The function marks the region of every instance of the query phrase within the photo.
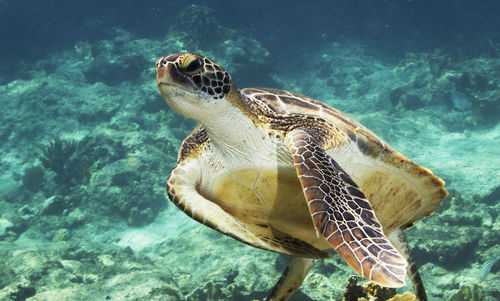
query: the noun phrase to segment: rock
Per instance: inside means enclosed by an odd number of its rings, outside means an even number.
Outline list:
[[[84,211],[83,211],[79,208],[74,209],[76,210],[71,211],[68,215],[66,220],[65,221],[65,227],[72,228],[73,228],[83,223],[87,218]]]
[[[83,277],[82,275],[83,283],[88,284],[96,282],[99,280],[99,276],[95,274],[91,273],[87,273],[89,274],[84,274]]]
[[[119,274],[106,281],[102,289],[109,290],[109,296],[111,300],[155,300],[150,297],[154,296],[157,297],[161,295],[163,300],[181,300],[180,296],[181,296],[180,292],[176,289],[176,285],[172,281],[169,275],[165,272],[154,270],[144,271],[136,270],[127,273]],[[130,283],[133,283],[133,289],[131,289]]]
[[[71,234],[69,230],[64,228],[62,229],[57,230],[52,240],[54,241],[52,242],[66,241],[70,239],[71,238]]]
[[[3,173],[1,174],[0,175],[0,197],[4,198],[7,202],[11,202],[10,198],[11,199],[14,199],[18,185],[18,182],[14,180],[13,176],[9,174],[1,172]]]
[[[64,198],[62,196],[54,195],[44,200],[41,209],[42,214],[47,215],[58,215],[60,214],[66,209],[65,202]]]
[[[98,256],[99,261],[106,266],[112,266],[116,263],[113,260],[111,255],[107,254],[103,254]]]
[[[204,300],[210,301],[225,300],[254,300],[259,299],[263,297],[262,293],[256,292],[248,292],[244,286],[233,283],[228,283],[224,281],[208,281],[202,286],[201,286],[186,296],[185,300],[189,301]]]
[[[414,244],[413,254],[418,264],[422,264],[430,262],[449,268],[466,267],[470,262],[463,259],[470,258],[474,258],[483,230],[479,227],[467,227],[449,224],[445,221],[442,221],[438,224],[428,223],[423,227],[416,228],[410,239]]]
[[[193,4],[180,11],[171,24],[168,31],[170,35],[176,35],[181,34],[185,35],[184,41],[185,41],[187,47],[193,49],[209,49],[219,44],[229,37],[231,32],[228,28],[221,26],[216,19],[214,10],[203,6]]]
[[[112,214],[118,214],[126,220],[129,225],[136,226],[146,225],[152,222],[158,214],[167,205],[163,189],[151,193],[152,184],[148,181],[145,173],[140,171],[134,164],[139,164],[132,160],[122,159],[107,165],[99,171],[95,173],[93,180],[94,187],[89,190],[93,198],[98,196],[103,208]]]
[[[33,296],[36,294],[36,290],[34,287],[21,285],[17,285],[16,290],[10,293],[9,297],[11,300],[18,301],[23,301],[28,298]]]
[[[7,235],[8,228],[12,227],[14,224],[8,220],[6,219],[0,218],[0,239],[1,239]]]
[[[18,213],[20,214],[22,219],[27,220],[35,216],[36,214],[35,210],[31,207],[27,205],[24,205],[18,209]]]
[[[71,288],[54,289],[50,289],[39,293],[30,298],[29,301],[36,301],[57,300],[88,300],[97,299],[99,296],[94,293],[86,291],[84,288],[78,287],[69,287]]]
[[[473,284],[466,284],[461,286],[459,290],[450,297],[449,301],[479,301],[484,299],[484,295],[483,290],[480,286]]]
[[[408,94],[401,97],[400,102],[403,106],[405,109],[412,110],[418,109],[424,107],[425,105],[424,103],[418,95],[412,94]]]

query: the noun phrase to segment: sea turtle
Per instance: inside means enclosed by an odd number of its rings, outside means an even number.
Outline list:
[[[177,164],[167,181],[167,192],[171,201],[192,218],[222,233],[254,247],[285,254],[292,255],[288,265],[267,300],[286,300],[294,294],[313,265],[313,259],[330,257],[329,249],[333,249],[361,276],[387,287],[400,287],[404,285],[407,267],[418,297],[425,300],[425,293],[402,231],[433,212],[447,194],[443,182],[429,170],[413,162],[395,150],[366,128],[338,110],[311,98],[290,92],[265,88],[250,88],[239,90],[228,73],[209,58],[194,53],[178,53],[159,58],[156,63],[158,89],[169,106],[180,114],[197,121],[198,125],[185,138],[179,152]]]

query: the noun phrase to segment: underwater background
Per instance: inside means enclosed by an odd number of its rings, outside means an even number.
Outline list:
[[[196,123],[172,111],[162,100],[155,83],[155,60],[164,55],[185,51],[200,53],[216,61],[229,72],[239,88],[261,86],[288,90],[313,97],[339,109],[365,125],[401,152],[445,180],[450,194],[433,215],[415,224],[406,232],[430,300],[500,300],[500,139],[500,2],[491,0],[405,1],[156,1],[54,1],[0,0],[0,300],[254,300],[264,298],[280,276],[288,257],[247,246],[194,221],[168,202],[164,184],[176,161],[179,144]],[[341,300],[348,277],[355,273],[338,255],[328,260],[319,260],[292,300]],[[397,291],[411,291],[411,284]]]

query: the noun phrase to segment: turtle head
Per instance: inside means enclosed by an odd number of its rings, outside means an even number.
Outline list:
[[[171,108],[185,116],[199,121],[205,116],[213,115],[212,112],[218,108],[222,108],[228,94],[235,94],[237,90],[229,74],[217,64],[209,59],[200,55],[189,53],[178,53],[159,58],[156,62],[157,84],[159,90],[166,102]]]

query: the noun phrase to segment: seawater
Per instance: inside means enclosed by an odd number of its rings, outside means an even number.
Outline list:
[[[406,231],[416,262],[431,300],[500,300],[498,263],[500,234],[500,149],[500,38],[498,34],[500,4],[493,1],[474,2],[458,1],[411,1],[388,3],[360,1],[193,1],[19,1],[0,1],[0,169],[0,300],[255,300],[265,298],[279,278],[288,260],[287,256],[260,250],[236,241],[192,220],[168,200],[164,185],[177,160],[177,153],[183,139],[197,123],[178,115],[162,101],[155,84],[155,59],[168,54],[188,51],[212,58],[230,73],[238,88],[267,87],[300,93],[327,103],[356,119],[408,157],[428,168],[445,181],[450,195],[435,212]],[[355,272],[335,253],[331,259],[319,260],[292,300],[341,300],[348,277]],[[397,292],[412,291],[410,283]]]

